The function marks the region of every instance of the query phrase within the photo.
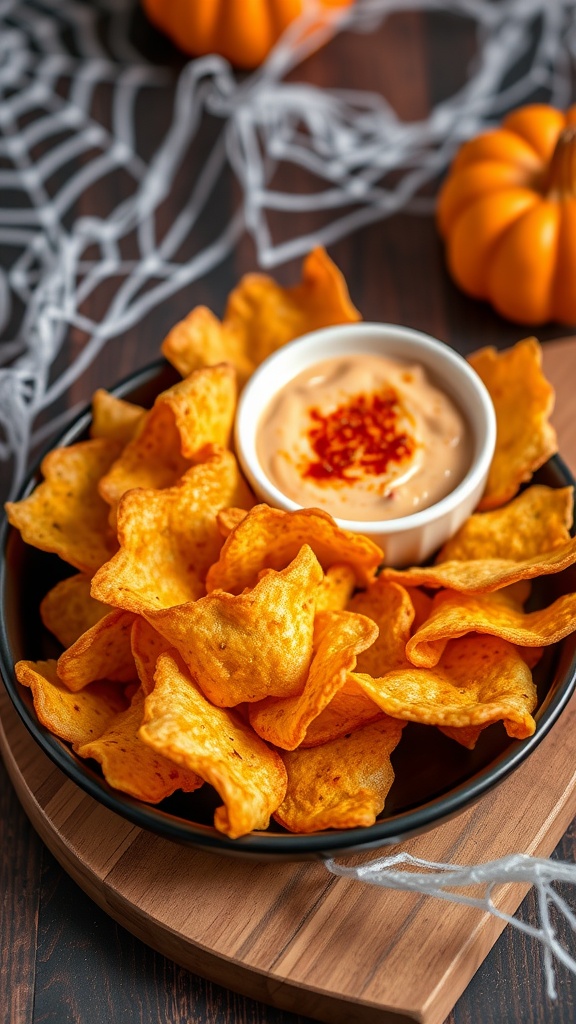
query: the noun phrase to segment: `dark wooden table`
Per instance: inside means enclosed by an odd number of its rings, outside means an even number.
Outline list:
[[[305,1019],[258,1004],[195,977],[142,944],[108,918],[72,883],[34,833],[0,764],[0,942],[0,1021],[4,1024],[99,1024],[103,1021],[156,1024],[304,1024]],[[432,217],[398,215],[360,231],[330,248],[330,253],[346,275],[354,301],[366,319],[404,324],[433,334],[465,353],[489,343],[504,348],[530,332],[502,320],[486,306],[466,299],[449,280]],[[320,84],[342,83],[343,67],[347,85],[381,90],[403,118],[419,118],[457,83],[473,50],[469,29],[455,17],[415,14],[394,15],[380,33],[364,36],[343,36],[303,64],[297,75]],[[535,943],[507,929],[448,1018],[451,1024],[519,1024],[571,1024],[576,1018],[576,981],[559,968],[559,999],[554,1005],[546,997],[541,954]],[[245,237],[231,256],[206,278],[153,311],[142,324],[108,346],[75,387],[73,401],[87,400],[96,386],[106,386],[154,358],[164,334],[174,322],[200,301],[221,314],[227,293],[241,274],[256,267],[253,243]],[[134,31],[144,50],[177,66],[180,60],[137,15]],[[213,217],[223,217],[230,209],[238,190],[231,177],[220,182],[213,199]],[[576,857],[576,829],[571,827],[555,854],[572,862]],[[283,265],[275,275],[285,283],[297,280],[298,264]],[[202,143],[213,137],[214,126],[207,123],[195,152],[199,167],[202,160]],[[550,326],[536,332],[545,340],[567,334],[566,327]],[[520,915],[534,923],[536,919],[533,896],[526,897]],[[162,130],[162,109],[148,111],[151,133]],[[70,332],[69,356],[77,350],[78,338]]]

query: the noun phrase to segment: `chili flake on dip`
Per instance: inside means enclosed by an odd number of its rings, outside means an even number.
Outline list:
[[[385,564],[399,567],[428,559],[462,524],[482,497],[495,446],[496,428],[494,408],[485,386],[466,360],[440,341],[405,327],[364,322],[327,327],[290,342],[268,357],[249,379],[240,398],[235,425],[236,450],[243,470],[258,499],[286,511],[316,506],[333,516],[340,527],[367,536],[381,547]]]
[[[256,439],[257,453],[263,469],[281,491],[302,506],[319,506],[338,518],[361,521],[376,521],[407,516],[442,499],[462,480],[470,465],[472,450],[470,430],[463,415],[446,393],[431,383],[423,366],[373,354],[352,353],[323,360],[300,373],[278,391],[261,416]]]

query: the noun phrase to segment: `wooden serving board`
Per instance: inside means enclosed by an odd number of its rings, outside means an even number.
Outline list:
[[[0,750],[19,797],[34,827],[63,867],[98,905],[143,941],[189,969],[251,997],[333,1024],[398,1024],[403,1021],[441,1024],[502,930],[504,923],[476,910],[410,894],[382,890],[330,875],[321,862],[261,863],[195,851],[144,832],[98,804],[65,777],[35,745],[0,686]],[[435,861],[472,863],[516,852],[548,856],[576,813],[576,769],[567,753],[576,729],[576,696],[554,728],[525,764],[499,788],[457,819],[402,845],[407,852]],[[547,374],[557,387],[560,449],[572,466],[576,466],[576,426],[570,414],[571,382],[576,380],[576,341],[549,344],[545,356]],[[500,908],[514,913],[526,890],[503,885],[493,897]]]

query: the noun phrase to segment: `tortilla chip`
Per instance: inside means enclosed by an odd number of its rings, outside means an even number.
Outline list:
[[[193,681],[180,658],[165,654],[158,659],[154,691],[146,698],[144,722],[139,733],[141,740],[170,760],[196,774],[214,787],[224,801],[224,805],[215,811],[214,827],[234,839],[256,829],[267,829],[271,815],[283,799],[286,787],[286,772],[278,754],[266,746],[236,714],[210,704]]]
[[[377,680],[367,675],[355,674],[354,679],[386,714],[406,720],[437,726],[459,728],[489,724],[503,719],[508,735],[523,739],[533,734],[536,724],[531,715],[537,703],[536,689],[529,668],[513,645],[495,636],[475,636],[454,640],[448,643],[436,668],[428,669],[410,667],[389,672]]]
[[[469,750],[475,749],[476,744],[482,731],[493,723],[488,723],[485,725],[471,726],[467,726],[459,728],[447,727],[440,727],[440,731],[449,738],[454,740]]]
[[[40,605],[40,614],[44,625],[60,642],[64,648],[69,647],[84,633],[110,611],[110,607],[92,598],[90,594],[91,580],[89,576],[81,573],[69,577],[56,584],[45,596]]]
[[[367,617],[344,611],[322,612],[316,617],[314,627],[314,654],[304,688],[298,695],[281,699],[264,699],[249,709],[250,724],[263,739],[285,750],[294,750],[303,740],[309,725],[327,707],[334,696],[343,686],[356,665],[358,654],[373,643],[377,635],[377,627]]]
[[[449,640],[474,632],[500,637],[512,644],[527,647],[547,646],[562,639],[576,629],[576,594],[563,595],[546,608],[524,614],[510,601],[500,599],[500,593],[475,596],[461,594],[451,591],[442,591],[434,598],[431,616],[407,643],[406,654],[412,664],[422,667],[433,667],[438,664]]]
[[[544,652],[544,647],[525,647],[517,645],[517,650],[529,668],[532,669],[538,664],[542,657]]]
[[[136,668],[130,647],[130,636],[134,617],[131,613],[114,609],[83,634],[79,639],[60,656],[57,666],[58,676],[71,691],[76,692],[95,680],[104,680],[120,682],[128,682],[136,678]]]
[[[532,590],[532,585],[531,581],[527,579],[523,579],[510,584],[498,591],[493,592],[492,596],[494,600],[504,601],[508,603],[519,611],[521,611],[531,596]]]
[[[525,490],[508,504],[491,512],[478,513],[469,517],[453,537],[443,546],[436,559],[438,563],[479,559],[504,559],[520,562],[553,550],[569,542],[573,518],[574,500],[573,487],[555,489],[542,485],[533,485]]]
[[[161,350],[166,359],[185,377],[192,372],[202,367],[215,365],[226,361],[235,367],[240,385],[244,383],[255,369],[255,364],[246,351],[247,340],[242,325],[229,323],[226,319],[222,322],[205,306],[196,306],[186,317],[172,328],[162,344]]]
[[[305,545],[288,567],[280,572],[266,571],[253,589],[235,596],[223,591],[215,591],[203,598],[179,607],[147,614],[148,620],[178,651],[205,694],[218,707],[232,707],[244,701],[253,702],[268,696],[288,696],[301,692],[307,676],[312,654],[315,601],[315,591],[323,577],[320,567],[310,548]]]
[[[414,618],[411,629],[412,635],[425,622],[430,613],[432,605],[432,598],[417,587],[403,587],[408,593],[414,609]]]
[[[281,754],[289,777],[286,796],[274,816],[279,823],[292,832],[309,833],[331,828],[367,827],[373,824],[383,807],[394,778],[390,755],[399,742],[404,723],[387,717],[334,741],[314,748]]]
[[[245,509],[229,508],[218,512],[217,517],[218,529],[225,540],[247,514]]]
[[[303,265],[301,284],[291,288],[283,288],[267,275],[251,274],[244,276],[229,297],[222,323],[206,307],[197,307],[170,331],[162,346],[162,353],[183,376],[200,367],[223,361],[231,362],[237,369],[239,380],[243,383],[263,360],[283,345],[299,336],[322,327],[360,320],[360,315],[351,303],[343,276],[322,248],[316,248],[306,258]]]
[[[179,766],[154,750],[140,739],[138,735],[144,712],[144,694],[140,688],[136,693],[129,708],[117,715],[98,738],[76,748],[79,757],[95,759],[101,766],[103,774],[109,785],[137,799],[151,803],[158,803],[176,791],[193,792],[203,784],[203,780],[193,772]]]
[[[237,388],[235,371],[228,363],[198,370],[157,397],[152,409],[142,421],[136,437],[128,444],[99,485],[99,493],[111,507],[111,522],[113,522],[119,500],[128,491],[137,487],[159,489],[172,487],[195,461],[202,461],[199,455],[207,445],[228,446],[235,412]]]
[[[513,498],[523,483],[558,450],[555,430],[548,421],[554,406],[554,390],[541,371],[542,355],[541,348],[536,338],[527,338],[506,351],[500,353],[492,347],[482,349],[470,356],[469,361],[488,389],[495,408],[497,425],[496,447],[484,495],[478,507],[481,511],[497,508]]]
[[[359,656],[357,671],[379,676],[392,669],[406,664],[405,648],[411,632],[411,627],[414,617],[414,607],[408,592],[400,585],[388,581],[381,576],[366,590],[358,593],[353,597],[348,606],[351,611],[368,616],[376,623],[379,633],[373,644]]]
[[[559,572],[576,562],[576,538],[572,538],[565,545],[521,561],[498,559],[478,559],[471,561],[449,561],[426,567],[415,567],[405,570],[384,569],[382,573],[384,579],[412,585],[419,585],[431,588],[444,588],[471,594],[489,593],[510,585],[520,580],[527,580]]]
[[[209,566],[217,560],[223,541],[216,523],[216,511],[232,504],[251,506],[253,498],[239,471],[236,460],[231,452],[215,448],[206,452],[206,461],[189,469],[175,486],[162,490],[136,490],[124,496],[119,506],[118,521],[119,553],[95,575],[92,585],[92,595],[111,605],[142,614],[153,609],[165,608],[195,600],[205,593],[204,583]]]
[[[41,471],[45,479],[30,496],[19,502],[8,502],[5,507],[9,522],[20,531],[25,542],[44,551],[52,552],[81,571],[90,575],[112,556],[117,547],[116,539],[108,524],[108,507],[98,493],[98,483],[117,457],[121,447],[118,442],[107,439],[94,439],[51,451],[41,463]]]
[[[58,678],[55,660],[37,662],[21,661],[16,664],[15,671],[18,681],[31,689],[36,714],[41,724],[52,733],[75,745],[81,745],[101,735],[117,714],[125,709],[126,702],[122,688],[106,682],[95,682],[79,693],[72,693]]]
[[[141,687],[140,680],[136,679],[127,684],[123,688],[125,697],[128,705],[131,703],[134,697]]]
[[[302,748],[310,748],[329,742],[354,731],[363,726],[384,717],[384,713],[365,693],[358,685],[350,673],[341,690],[334,694],[329,703],[309,725],[305,736],[299,745]]]
[[[240,594],[245,587],[253,587],[261,570],[267,568],[281,570],[289,564],[305,543],[311,547],[325,572],[334,565],[349,565],[354,572],[357,584],[367,586],[383,558],[382,550],[366,537],[339,528],[331,516],[319,509],[303,509],[287,513],[263,504],[256,506],[245,516],[228,537],[221,551],[219,559],[209,570],[206,581],[207,590],[221,589],[234,594]]]
[[[147,696],[154,688],[154,676],[157,661],[160,655],[173,649],[167,640],[160,634],[143,618],[137,616],[133,622],[131,634],[131,650],[143,693]]]
[[[316,613],[323,611],[339,611],[345,609],[355,587],[355,575],[351,567],[347,565],[334,565],[328,569],[316,592]]]
[[[145,416],[146,410],[140,406],[116,397],[103,389],[98,389],[94,394],[92,400],[92,421],[90,429],[90,437],[101,437],[116,440],[125,445],[131,441]]]

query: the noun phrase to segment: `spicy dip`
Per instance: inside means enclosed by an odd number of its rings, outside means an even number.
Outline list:
[[[258,426],[256,445],[259,462],[273,484],[301,507],[320,507],[339,518],[357,521],[376,521],[404,517],[438,502],[459,484],[471,465],[472,443],[466,420],[449,396],[430,382],[423,367],[372,354],[357,354],[328,359],[314,364],[280,389],[263,413]]]

